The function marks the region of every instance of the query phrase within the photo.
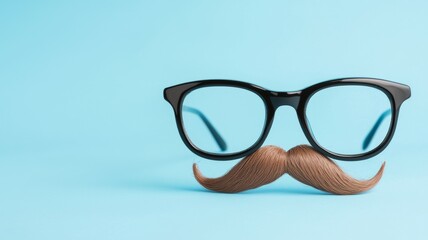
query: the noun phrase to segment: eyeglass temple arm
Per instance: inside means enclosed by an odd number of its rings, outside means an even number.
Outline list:
[[[185,111],[195,114],[202,120],[214,138],[221,151],[223,151],[227,150],[227,145],[225,141],[213,125],[205,115],[199,110],[195,108],[183,105],[182,109]]]
[[[390,108],[381,114],[365,138],[363,142],[362,149],[364,150],[368,149],[367,148],[370,144],[376,132],[385,118],[392,113]]]

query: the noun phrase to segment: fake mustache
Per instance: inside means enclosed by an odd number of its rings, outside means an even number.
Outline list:
[[[255,152],[242,160],[223,176],[218,178],[208,178],[203,176],[194,162],[193,167],[193,172],[196,179],[201,185],[210,190],[228,193],[234,193],[256,188],[274,181],[286,173],[301,182],[314,188],[334,194],[346,195],[353,194],[357,194],[368,190],[372,188],[378,183],[382,176],[385,164],[385,161],[375,176],[368,180],[357,180],[348,175],[334,162],[311,147],[306,145],[300,145],[291,149],[287,152],[281,148],[274,146],[266,146],[259,149]]]

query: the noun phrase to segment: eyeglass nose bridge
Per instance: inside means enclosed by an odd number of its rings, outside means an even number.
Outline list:
[[[301,91],[295,91],[291,92],[271,92],[271,96],[270,98],[274,108],[275,109],[279,108],[281,106],[290,106],[297,110],[298,106],[300,102],[301,95]]]

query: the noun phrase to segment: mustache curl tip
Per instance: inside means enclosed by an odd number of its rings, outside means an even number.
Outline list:
[[[385,161],[381,166],[375,176],[367,180],[357,180],[345,173],[335,162],[318,152],[310,146],[306,145],[299,145],[289,150],[288,152],[278,147],[269,145],[261,148],[252,154],[244,158],[233,167],[223,176],[216,178],[208,178],[203,176],[195,162],[193,165],[193,172],[196,180],[205,188],[213,191],[227,193],[234,193],[256,188],[270,183],[276,180],[286,173],[295,179],[305,184],[320,190],[334,194],[343,195],[349,195],[361,193],[370,190],[379,182],[382,177],[385,165]]]

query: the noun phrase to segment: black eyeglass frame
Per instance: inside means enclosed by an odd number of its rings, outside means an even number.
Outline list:
[[[402,103],[411,96],[410,86],[386,80],[374,78],[343,78],[326,81],[313,85],[298,91],[281,92],[268,90],[259,86],[249,83],[235,80],[217,79],[200,80],[181,84],[166,88],[164,91],[164,98],[172,105],[174,112],[177,126],[180,136],[187,147],[194,153],[204,158],[215,160],[231,160],[241,158],[249,155],[260,148],[268,135],[273,122],[276,110],[281,106],[292,106],[296,111],[300,125],[306,137],[310,143],[316,150],[325,155],[338,160],[352,161],[363,160],[375,156],[385,149],[390,142],[394,134],[396,127],[400,108]],[[335,153],[321,146],[316,140],[309,128],[308,121],[305,113],[307,104],[312,96],[317,92],[326,88],[345,85],[355,85],[373,87],[378,89],[385,93],[391,104],[391,122],[386,136],[378,146],[368,152],[348,155]],[[246,149],[235,153],[217,154],[204,151],[193,144],[187,135],[183,126],[182,110],[183,106],[183,102],[187,94],[199,88],[208,87],[212,86],[235,87],[248,90],[256,94],[263,100],[266,111],[266,116],[264,128],[260,136],[254,144]]]

